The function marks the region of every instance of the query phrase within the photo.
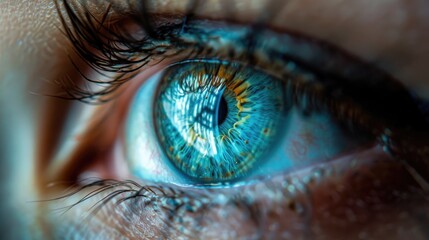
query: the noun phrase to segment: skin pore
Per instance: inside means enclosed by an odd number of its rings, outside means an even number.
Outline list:
[[[149,208],[137,213],[123,206],[105,208],[85,225],[79,225],[81,214],[89,209],[97,200],[77,206],[58,218],[53,209],[70,206],[96,187],[59,201],[40,204],[32,201],[60,196],[59,192],[46,191],[51,176],[62,176],[65,168],[51,166],[51,162],[59,136],[44,133],[50,128],[61,129],[61,120],[69,117],[67,112],[72,102],[44,96],[56,88],[55,81],[66,75],[82,80],[69,59],[80,60],[73,53],[72,46],[62,32],[62,26],[54,3],[48,0],[30,1],[2,0],[0,4],[0,127],[0,157],[4,159],[1,172],[1,190],[5,192],[1,208],[1,221],[6,223],[5,235],[12,238],[60,238],[60,236],[90,238],[97,234],[101,238],[150,238],[156,236],[166,237],[176,233],[167,231],[160,215],[164,214]],[[369,239],[410,236],[414,239],[426,239],[429,213],[424,195],[406,169],[378,148],[369,153],[364,152],[354,157],[360,160],[357,168],[351,169],[344,159],[337,159],[333,164],[336,175],[322,183],[316,181],[301,189],[295,183],[296,191],[289,191],[283,198],[291,199],[286,205],[282,199],[264,198],[269,194],[276,195],[276,188],[268,189],[262,184],[241,188],[258,201],[273,206],[258,215],[266,217],[262,228],[284,238],[299,239]],[[288,1],[271,1],[267,10],[266,1],[236,1],[233,17],[224,10],[230,1],[207,1],[194,12],[199,18],[224,19],[245,24],[261,17],[271,29],[295,31],[330,43],[387,72],[422,99],[429,99],[429,69],[425,66],[429,59],[429,47],[424,40],[429,39],[429,2],[423,1],[386,0],[376,1],[333,0],[323,1],[300,0]],[[208,199],[211,209],[205,212],[205,220],[200,220],[205,230],[198,233],[201,238],[217,238],[220,230],[246,236],[253,236],[259,221],[250,221],[242,201],[235,206],[214,199],[215,194],[229,196],[236,189],[194,190],[187,189],[185,196],[196,195],[199,202],[193,202],[190,206],[204,206],[204,199]],[[158,13],[184,13],[189,5],[184,1],[150,1],[151,11]],[[109,167],[93,167],[102,175],[110,178],[125,179],[123,171],[112,174],[111,169],[118,170],[120,164],[114,163]],[[308,220],[308,214],[300,212],[301,207],[308,212],[308,206],[312,206],[312,218]],[[149,69],[139,77],[148,78],[155,70]],[[278,176],[273,183],[277,187],[285,176]],[[308,191],[314,197],[311,204],[306,203]],[[193,229],[194,220],[190,220],[184,224]],[[94,1],[94,13],[97,7],[106,6]],[[199,215],[186,213],[185,220]],[[304,170],[290,176],[306,175]],[[106,111],[108,104],[96,109]],[[232,238],[236,235],[226,235],[220,237]],[[123,4],[118,0],[114,0],[114,4]],[[128,102],[124,97],[117,101]],[[264,196],[258,195],[264,189]],[[275,10],[275,14],[266,14]]]

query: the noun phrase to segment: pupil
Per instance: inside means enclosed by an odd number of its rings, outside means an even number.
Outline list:
[[[217,121],[218,125],[221,125],[225,120],[227,116],[228,112],[228,108],[227,103],[224,97],[221,97],[218,109],[218,116]]]

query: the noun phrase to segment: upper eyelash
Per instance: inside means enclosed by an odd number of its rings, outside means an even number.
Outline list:
[[[157,26],[150,20],[153,16],[145,11],[145,1],[138,1],[138,9],[134,9],[128,18],[139,24],[140,29],[145,32],[145,37],[137,38],[109,23],[109,17],[114,8],[109,4],[101,17],[94,16],[89,10],[84,1],[81,6],[83,10],[77,10],[76,5],[64,0],[55,0],[59,16],[64,29],[64,33],[73,45],[75,51],[90,68],[102,76],[106,76],[107,72],[115,73],[115,77],[110,77],[102,81],[88,78],[75,63],[74,67],[86,81],[106,87],[96,91],[76,85],[72,79],[64,78],[59,80],[65,93],[61,98],[77,100],[88,103],[102,103],[111,99],[107,97],[124,83],[135,76],[137,71],[146,65],[156,56],[163,56],[169,50],[174,50],[174,55],[178,54],[192,46],[196,49],[188,55],[197,54],[203,47],[198,43],[185,43],[176,37],[178,31],[186,29],[186,24],[193,16],[201,2],[196,0],[190,2],[189,10],[178,22],[167,25]],[[264,24],[264,19],[259,19],[250,29],[246,37],[247,55],[249,62],[252,62],[253,56],[252,52],[256,33]],[[60,10],[60,1],[64,5],[65,13]],[[170,48],[164,43],[175,43]],[[155,41],[160,45],[154,44]]]
[[[75,11],[73,7],[67,0],[62,0],[66,12],[66,17],[61,11],[58,1],[55,1],[60,19],[64,28],[65,34],[71,42],[76,52],[93,70],[102,75],[106,72],[123,73],[108,81],[99,81],[88,78],[74,63],[75,67],[83,78],[90,82],[105,85],[110,87],[94,92],[80,88],[73,84],[73,80],[63,79],[61,83],[68,96],[62,98],[76,99],[85,102],[93,102],[96,97],[110,94],[122,83],[133,76],[125,77],[125,69],[129,69],[129,67],[138,64],[144,65],[146,58],[138,61],[133,61],[118,54],[118,52],[124,55],[131,53],[117,48],[115,43],[120,43],[134,50],[130,43],[136,43],[139,47],[145,43],[145,39],[139,41],[128,36],[126,38],[113,32],[111,28],[104,24],[111,9],[109,5],[100,21],[84,7],[85,11],[81,12]],[[128,71],[131,72],[139,68],[139,66]],[[67,25],[67,16],[71,23]],[[112,43],[113,44],[106,44],[106,40]],[[97,51],[98,55],[94,54],[93,50]],[[115,37],[118,39],[111,39]]]

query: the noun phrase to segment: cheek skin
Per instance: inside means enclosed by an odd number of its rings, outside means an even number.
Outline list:
[[[167,196],[161,197],[142,191],[147,198],[140,197],[120,204],[110,203],[102,207],[100,211],[90,219],[89,224],[81,224],[82,210],[93,205],[97,200],[68,210],[65,215],[65,231],[73,230],[75,234],[94,234],[111,237],[120,233],[133,238],[142,239],[148,236],[186,236],[192,239],[233,239],[238,237],[253,238],[281,236],[292,239],[351,239],[374,238],[402,239],[406,236],[412,239],[426,239],[424,228],[428,210],[422,193],[414,181],[401,165],[376,147],[374,149],[335,161],[329,166],[319,166],[289,175],[279,175],[251,185],[227,189],[189,189],[176,187],[172,190],[165,190]],[[82,197],[76,194],[70,204]],[[61,227],[54,224],[56,231],[60,231]],[[68,205],[61,201],[62,206]],[[182,195],[181,191],[185,192],[186,196]],[[55,232],[60,235],[65,232]]]
[[[397,239],[413,236],[412,239],[424,239],[428,238],[423,229],[427,222],[427,216],[428,211],[423,192],[411,176],[400,163],[385,156],[382,158],[370,159],[367,165],[359,169],[353,169],[347,172],[342,178],[333,179],[324,183],[324,188],[317,189],[311,191],[313,198],[313,215],[316,228],[314,233],[334,234],[340,238],[349,238],[353,236],[357,239],[363,236],[370,236],[376,239],[384,238]]]

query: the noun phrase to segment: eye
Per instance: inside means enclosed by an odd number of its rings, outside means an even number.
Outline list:
[[[363,224],[376,215],[382,215],[381,224],[392,215],[384,214],[407,201],[406,194],[421,197],[414,186],[424,186],[413,171],[423,162],[418,158],[402,157],[412,153],[423,153],[408,146],[418,146],[414,140],[420,130],[428,129],[428,125],[413,95],[386,73],[351,56],[336,46],[293,32],[276,30],[264,25],[249,25],[181,15],[152,15],[137,2],[128,9],[110,7],[101,21],[89,11],[78,12],[64,0],[68,18],[63,20],[68,35],[81,58],[90,69],[77,69],[84,81],[82,85],[71,83],[66,96],[86,102],[101,103],[93,114],[98,121],[89,121],[91,126],[80,137],[69,137],[78,143],[66,165],[51,179],[76,183],[70,194],[58,199],[67,201],[73,209],[64,225],[71,223],[85,237],[88,232],[142,236],[183,236],[191,238],[216,238],[221,229],[226,239],[289,236],[305,238],[313,234],[328,239],[345,239],[352,233],[354,239],[360,238]],[[81,228],[81,213],[95,209],[96,219]],[[88,171],[93,171],[102,180],[81,183]],[[117,174],[119,167],[111,162],[125,163],[126,175]]]
[[[355,150],[359,145],[359,135],[352,138],[350,133],[344,131],[326,111],[304,111],[293,103],[292,94],[287,88],[286,82],[251,66],[245,66],[235,63],[216,60],[196,60],[182,62],[168,67],[148,80],[137,92],[131,106],[126,125],[127,158],[133,173],[141,178],[152,181],[194,184],[216,184],[241,181],[244,185],[246,177],[269,175],[328,160],[348,151]],[[304,74],[295,69],[294,74]]]
[[[100,28],[108,33],[96,34],[86,26],[73,26],[79,30],[66,32],[73,41],[76,51],[92,69],[100,79],[92,79],[85,76],[87,89],[74,85],[67,89],[69,96],[85,101],[108,102],[118,96],[118,103],[134,94],[131,104],[104,105],[105,120],[120,118],[128,111],[128,116],[121,126],[113,119],[114,125],[110,126],[105,123],[95,132],[107,132],[101,135],[102,145],[96,141],[84,147],[87,156],[97,155],[96,159],[113,158],[104,154],[112,152],[107,148],[114,146],[112,136],[124,129],[123,152],[130,171],[140,179],[156,182],[199,185],[243,184],[250,178],[290,172],[378,146],[384,146],[392,143],[391,132],[399,133],[427,125],[413,99],[403,87],[383,72],[349,56],[334,46],[294,33],[280,32],[267,28],[262,29],[219,21],[180,19],[175,16],[168,16],[152,23],[152,30],[137,20],[137,25],[124,21],[119,21],[111,28]],[[91,15],[77,15],[69,8],[69,17],[93,19]],[[136,93],[126,90],[137,86],[131,82],[142,83]],[[75,161],[84,162],[76,154]],[[76,179],[77,170],[70,178]],[[156,69],[158,73],[150,76]]]

